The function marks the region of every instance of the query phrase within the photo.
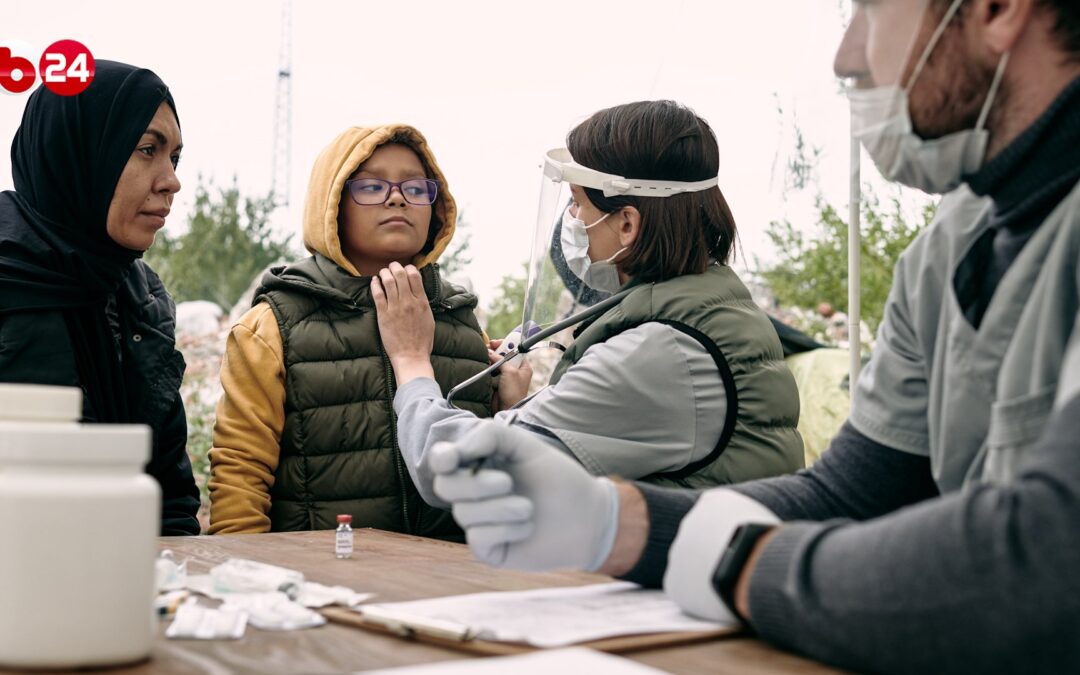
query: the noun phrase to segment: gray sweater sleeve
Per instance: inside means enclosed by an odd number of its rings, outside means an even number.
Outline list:
[[[752,623],[764,640],[846,668],[900,673],[1041,672],[1080,672],[1080,544],[1080,455],[1076,440],[1080,435],[1080,400],[1077,396],[1055,416],[1041,442],[1018,469],[1018,477],[1007,485],[984,483],[865,522],[792,523],[781,528],[765,548],[751,579],[750,600]]]
[[[760,502],[784,520],[869,519],[936,495],[928,458],[888,448],[875,443],[846,423],[821,459],[810,468],[794,474],[738,484],[729,487]],[[638,487],[644,495],[650,520],[650,534],[643,557],[626,578],[646,586],[660,587],[666,570],[668,551],[676,535],[681,520],[696,502],[699,492],[660,488],[639,482]]]
[[[864,520],[884,515],[903,507],[939,495],[934,482],[929,458],[884,446],[863,435],[849,423],[845,423],[820,460],[811,467],[796,474],[734,485],[733,489],[762,503],[783,520],[811,520],[820,521],[836,518]]]
[[[410,381],[399,388],[394,400],[399,446],[412,480],[424,501],[433,506],[444,508],[450,507],[433,493],[434,476],[426,464],[427,453],[434,444],[443,441],[456,441],[483,421],[469,412],[452,408],[446,401],[438,384],[431,378],[422,377]],[[505,414],[496,415],[497,420]]]

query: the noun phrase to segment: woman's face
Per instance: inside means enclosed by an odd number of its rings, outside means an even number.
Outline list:
[[[163,102],[135,147],[117,183],[107,215],[107,233],[114,242],[130,250],[145,251],[153,244],[157,231],[162,228],[170,211],[173,197],[182,187],[175,173],[182,146],[179,124],[171,107]]]
[[[347,188],[344,192],[339,207],[340,238],[343,252],[362,275],[373,275],[394,260],[406,265],[427,243],[432,217],[433,205],[417,205],[406,201],[399,187],[391,189],[386,201],[380,205],[359,205],[351,197]],[[427,178],[424,167],[415,151],[403,144],[389,143],[378,147],[349,179],[376,178],[392,182]]]
[[[589,245],[588,253],[591,260],[595,262],[608,259],[626,245],[622,241],[619,230],[620,211],[613,212],[609,215],[597,208],[588,198],[583,188],[572,184],[571,189],[573,201],[570,207],[570,214],[584,222],[586,226],[592,225],[603,219],[598,225],[587,230]]]

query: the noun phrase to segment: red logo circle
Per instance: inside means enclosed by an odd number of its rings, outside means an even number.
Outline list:
[[[95,60],[86,46],[76,40],[59,40],[48,47],[41,56],[39,70],[44,86],[54,93],[63,96],[72,96],[83,92],[93,80],[95,73]]]
[[[10,48],[0,46],[0,88],[14,94],[19,94],[27,91],[36,83],[36,76],[33,63],[28,59],[14,54]]]

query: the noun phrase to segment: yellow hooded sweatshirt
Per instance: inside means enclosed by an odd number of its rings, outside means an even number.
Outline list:
[[[279,461],[281,437],[285,422],[286,376],[282,340],[277,319],[268,302],[256,304],[230,329],[220,375],[224,393],[217,407],[211,458],[212,474],[209,484],[211,503],[209,533],[254,533],[271,531],[271,491]],[[443,175],[423,136],[411,126],[399,124],[368,128],[353,127],[345,131],[319,154],[312,171],[303,214],[303,233],[306,249],[330,260],[353,276],[361,276],[352,263],[344,256],[339,238],[338,209],[345,182],[379,146],[392,141],[408,145],[418,154],[430,177],[441,183],[432,214],[442,224],[430,252],[417,255],[412,262],[419,268],[436,261],[449,245],[455,230],[457,211]]]

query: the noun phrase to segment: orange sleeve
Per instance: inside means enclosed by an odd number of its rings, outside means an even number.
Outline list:
[[[260,303],[247,312],[232,329],[228,337],[220,375],[223,394],[217,406],[211,453],[211,476],[209,481],[210,511],[210,533],[257,533],[270,531],[270,492],[280,456],[280,441],[285,421],[285,371],[282,340],[275,316],[268,303]]]

